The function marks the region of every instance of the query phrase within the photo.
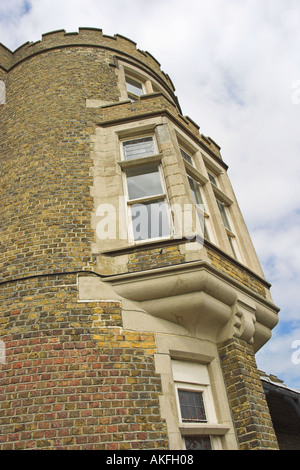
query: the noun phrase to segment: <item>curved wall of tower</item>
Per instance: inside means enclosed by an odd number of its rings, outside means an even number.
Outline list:
[[[99,31],[82,30],[76,36],[57,32],[43,36],[43,40],[35,44],[27,44],[18,49],[12,56],[6,82],[7,100],[1,114],[1,143],[1,195],[4,203],[2,209],[2,225],[1,278],[7,279],[67,270],[82,268],[90,261],[90,244],[93,236],[90,220],[93,204],[89,189],[92,184],[92,179],[88,172],[91,166],[90,149],[90,135],[95,127],[93,113],[86,106],[86,99],[92,98],[110,102],[119,101],[120,92],[114,67],[114,55],[120,54],[140,67],[150,68],[169,89],[170,84],[160,71],[158,64],[147,54],[137,51],[133,43],[117,36],[113,38],[104,37]]]
[[[134,42],[119,35],[112,37],[103,35],[101,30],[80,28],[78,33],[54,32],[43,35],[41,41],[25,44],[13,52],[0,44],[0,80],[5,83],[6,95],[5,104],[0,105],[1,222],[0,277],[1,425],[0,449],[182,449],[189,445],[205,445],[209,439],[213,448],[275,448],[276,444],[253,355],[267,340],[277,321],[278,310],[274,305],[226,173],[227,167],[215,142],[199,133],[199,128],[190,118],[183,116],[170,79],[150,53],[138,50]],[[149,161],[153,173],[160,173],[163,183],[159,199],[181,207],[192,202],[187,174],[204,188],[209,210],[205,215],[207,221],[215,219],[212,239],[206,239],[199,245],[184,234],[179,238],[174,213],[168,236],[149,237],[138,243],[129,228],[132,203],[125,189],[130,177],[141,176]],[[204,381],[195,385],[208,396],[208,436],[182,422],[176,396],[177,385],[197,371]],[[137,162],[124,158],[124,141],[135,145],[145,138],[155,140],[155,151]],[[104,214],[98,208],[114,207],[119,231],[125,227],[125,235],[109,238],[99,231]],[[216,196],[229,206],[236,233],[226,232],[215,200]],[[258,404],[245,432],[238,406],[246,400]],[[245,385],[238,400],[232,389],[232,365]],[[235,258],[229,240],[237,237],[242,258]],[[215,189],[209,181],[208,170],[216,176],[221,186]],[[193,157],[194,164],[182,158],[182,148]],[[142,200],[147,205],[158,197],[151,194]],[[239,360],[249,365],[246,374]],[[196,438],[192,444],[186,440],[191,434]],[[254,385],[248,388],[249,376]]]

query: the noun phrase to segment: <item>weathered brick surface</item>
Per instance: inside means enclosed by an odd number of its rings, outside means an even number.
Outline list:
[[[91,220],[96,205],[92,194],[93,181],[93,139],[97,128],[157,115],[166,115],[221,164],[219,147],[199,133],[198,125],[181,115],[170,79],[162,72],[158,63],[149,53],[140,51],[132,41],[117,35],[113,37],[104,36],[100,30],[81,28],[78,33],[67,34],[63,31],[43,35],[42,41],[25,44],[13,53],[0,44],[0,78],[6,82],[6,105],[0,105],[0,193],[1,203],[0,286],[0,339],[6,346],[6,364],[0,364],[0,449],[166,449],[168,442],[165,424],[160,415],[159,401],[161,382],[154,369],[155,337],[148,333],[127,331],[123,329],[120,302],[78,302],[77,274],[92,267],[96,257],[91,251],[96,237]],[[273,443],[252,354],[248,346],[234,341],[220,347],[225,379],[241,448],[273,447]],[[168,94],[169,98],[162,93],[149,94],[136,103],[119,102],[121,94],[116,75],[116,56],[140,68],[156,80]],[[177,243],[155,248],[141,248],[129,253],[127,267],[130,272],[182,263],[186,260]],[[240,282],[263,295],[262,287],[250,276],[222,258],[211,256],[211,262]],[[86,106],[86,99],[115,103],[111,106],[92,108]],[[173,189],[169,180],[175,171],[165,165],[167,187],[171,194]],[[184,196],[185,186],[177,183],[177,187]],[[165,148],[161,151],[166,156],[169,150]]]
[[[241,450],[274,450],[278,449],[277,439],[274,431],[267,403],[258,372],[254,354],[251,345],[236,338],[232,338],[224,343],[218,345],[220,358],[226,387],[231,408],[233,420],[239,445]]]
[[[200,136],[198,127],[191,121],[179,113],[177,106],[162,93],[156,93],[147,95],[141,97],[140,101],[117,103],[112,106],[104,106],[98,111],[97,115],[99,122],[108,123],[117,120],[122,120],[137,118],[138,115],[145,116],[155,113],[160,113],[167,112],[172,116],[189,132],[201,142],[204,142],[204,139]],[[214,146],[214,151],[216,156],[221,156]],[[209,141],[205,140],[206,145],[213,146]]]
[[[80,46],[91,47],[100,50],[107,51],[111,54],[121,54],[123,59],[132,60],[138,63],[140,67],[147,67],[154,71],[160,78],[162,82],[172,90],[174,89],[170,79],[160,68],[160,64],[150,53],[137,49],[135,42],[120,35],[111,36],[103,35],[101,29],[85,28],[79,28],[79,32],[67,33],[63,30],[46,33],[42,35],[42,40],[34,43],[26,43],[18,48],[11,57],[8,51],[3,51],[0,55],[0,61],[2,56],[8,67],[13,67],[25,59],[33,55],[41,54],[48,50],[52,50],[59,47],[64,48],[68,47],[69,51],[73,47]]]
[[[98,31],[82,29],[79,35],[67,35],[62,32],[44,36],[42,41],[32,45],[24,45],[13,54],[1,47],[1,61],[8,70],[6,78],[7,94],[7,103],[1,106],[0,140],[1,182],[0,194],[2,202],[0,267],[1,279],[21,278],[25,274],[46,273],[80,268],[91,262],[90,246],[95,237],[90,220],[94,202],[90,194],[90,188],[93,182],[90,170],[92,163],[90,156],[90,137],[101,120],[144,114],[145,110],[154,111],[170,108],[176,115],[176,107],[161,95],[133,104],[127,104],[100,110],[86,108],[86,99],[99,99],[105,101],[118,102],[120,95],[115,69],[112,65],[118,47],[120,56],[141,66],[144,60],[146,68],[152,66],[155,74],[171,90],[170,82],[151,55],[138,51],[132,42],[120,37],[114,39],[105,37]]]
[[[34,274],[85,265],[90,260],[89,243],[93,236],[90,226],[90,213],[93,202],[89,192],[89,169],[91,162],[89,155],[89,127],[85,123],[84,102],[85,88],[78,85],[86,80],[90,80],[92,89],[97,87],[95,82],[96,70],[91,71],[89,59],[84,68],[76,71],[73,58],[70,62],[67,55],[63,55],[58,51],[51,51],[21,64],[10,72],[7,79],[7,102],[4,108],[2,125],[8,138],[0,140],[2,217],[1,222],[1,278],[21,277],[25,274]],[[78,50],[73,52],[79,62],[85,62],[86,50]],[[95,59],[95,67],[103,67],[101,60]]]
[[[207,250],[208,256],[214,266],[220,269],[227,274],[238,281],[242,284],[266,298],[266,291],[265,287],[260,280],[258,280],[255,276],[228,260],[223,256],[211,250]]]
[[[173,245],[169,246],[161,247],[149,249],[139,250],[129,255],[128,267],[128,271],[130,272],[143,270],[172,265],[183,263],[185,261],[184,256],[180,252],[178,245]]]
[[[141,449],[167,448],[166,426],[161,419],[159,405],[160,379],[154,371],[153,355],[156,350],[153,335],[126,331],[122,328],[120,303],[109,302],[77,303],[76,275],[36,278],[7,284],[1,288],[0,304],[5,313],[0,320],[0,337],[6,344],[6,364],[0,364],[0,449]]]

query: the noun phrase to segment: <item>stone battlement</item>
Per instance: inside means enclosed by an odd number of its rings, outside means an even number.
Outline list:
[[[53,49],[78,46],[83,47],[97,47],[107,49],[126,56],[149,67],[159,75],[174,92],[175,89],[169,76],[162,71],[159,63],[149,52],[138,49],[135,42],[119,34],[112,36],[103,34],[102,29],[81,27],[77,32],[67,32],[64,30],[57,30],[43,34],[41,40],[34,42],[27,42],[17,48],[14,52],[10,51],[7,47],[0,43],[0,67],[8,70],[14,67],[24,60],[31,56]]]

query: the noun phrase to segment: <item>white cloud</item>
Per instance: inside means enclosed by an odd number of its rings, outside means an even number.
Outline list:
[[[299,361],[300,355],[300,329],[299,327],[289,331],[284,331],[275,329],[274,336],[267,348],[262,348],[260,352],[257,355],[256,360],[259,369],[267,373],[273,373],[283,380],[289,387],[299,389],[299,385],[300,365]],[[276,364],[275,370],[274,372],[274,364]]]
[[[297,311],[299,303],[300,257],[299,251],[300,229],[299,215],[300,207],[300,135],[299,131],[300,105],[295,98],[300,98],[300,92],[294,86],[300,78],[300,15],[299,0],[213,0],[209,2],[202,0],[150,0],[109,0],[27,0],[0,0],[0,41],[13,50],[26,41],[37,41],[44,32],[59,29],[76,32],[81,25],[102,28],[105,34],[122,34],[137,42],[139,48],[151,52],[162,65],[162,69],[169,74],[174,83],[183,112],[200,125],[201,132],[210,136],[221,145],[224,160],[229,164],[229,174],[242,211],[244,215],[268,280],[273,283],[272,294],[281,309],[280,320],[284,330],[290,321],[300,338],[300,315]],[[283,365],[290,355],[289,339],[278,326],[273,337],[260,356],[271,373],[279,374],[287,369],[291,379],[296,380],[295,368]]]

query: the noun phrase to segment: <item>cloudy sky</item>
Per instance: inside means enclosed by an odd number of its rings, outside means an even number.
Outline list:
[[[259,368],[279,376],[291,387],[300,388],[300,330],[300,87],[300,0],[69,0],[0,0],[0,41],[13,51],[25,42],[39,40],[43,33],[62,28],[68,32],[77,31],[79,27],[87,26],[100,28],[107,35],[121,34],[134,40],[140,49],[149,51],[162,64],[162,68],[172,79],[184,115],[191,117],[200,127],[200,131],[220,144],[224,160],[229,166],[229,175],[267,279],[272,285],[273,302],[281,308],[279,325],[273,330],[273,337],[256,357]]]

